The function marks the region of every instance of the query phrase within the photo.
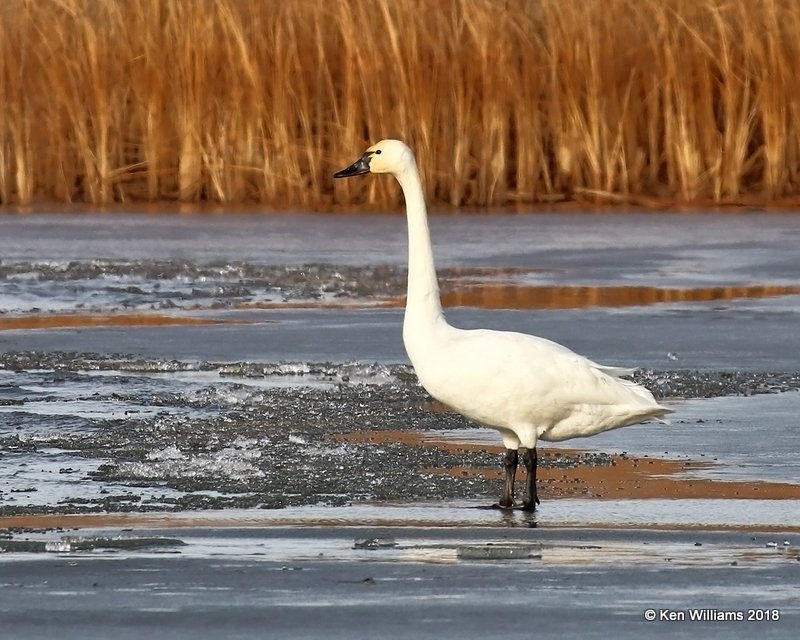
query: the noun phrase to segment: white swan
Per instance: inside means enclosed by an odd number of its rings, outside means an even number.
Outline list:
[[[422,186],[413,153],[409,147],[397,140],[384,140],[372,146],[352,165],[333,176],[339,178],[371,173],[391,173],[398,181],[405,196],[409,243],[408,284],[403,333],[405,348],[421,384],[433,397],[474,421],[498,430],[507,449],[504,460],[505,480],[499,506],[506,508],[514,506],[514,479],[520,454],[527,471],[523,508],[533,510],[539,501],[536,490],[537,440],[557,441],[586,436],[652,419],[660,419],[672,411],[657,403],[649,390],[619,377],[634,370],[599,365],[550,340],[516,332],[489,330],[461,330],[448,324],[442,312]]]

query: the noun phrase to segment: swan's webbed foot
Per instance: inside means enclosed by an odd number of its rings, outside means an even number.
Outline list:
[[[522,460],[527,472],[523,500],[523,509],[527,511],[535,511],[536,505],[540,504],[537,491],[536,480],[538,461],[537,450],[535,446],[533,449],[525,448],[520,448],[522,456]]]

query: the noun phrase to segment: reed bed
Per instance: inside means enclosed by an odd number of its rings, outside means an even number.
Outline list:
[[[213,0],[7,0],[0,5],[0,204],[21,205],[51,201],[97,205],[161,201],[251,203],[278,209],[321,210],[350,203],[398,204],[399,194],[389,180],[332,181],[332,172],[355,159],[367,142],[384,137],[402,137],[415,147],[430,200],[455,207],[478,208],[567,200],[642,202],[652,199],[720,203],[753,200],[763,203],[800,194],[800,10],[793,0]]]

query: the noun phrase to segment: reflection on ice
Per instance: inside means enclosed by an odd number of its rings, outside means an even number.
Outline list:
[[[800,533],[800,524],[794,514],[800,513],[800,500],[752,500],[708,499],[670,500],[666,499],[632,500],[561,499],[544,502],[534,514],[488,508],[485,500],[394,503],[359,503],[338,507],[307,506],[291,507],[275,510],[251,509],[227,509],[218,511],[186,512],[151,517],[151,524],[158,526],[181,526],[182,521],[196,526],[257,527],[303,526],[390,527],[498,527],[550,529],[591,527],[604,528],[669,528],[707,530],[736,528]]]

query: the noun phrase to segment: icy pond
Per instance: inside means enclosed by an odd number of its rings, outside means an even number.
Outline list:
[[[400,215],[113,215],[0,215],[0,515],[13,542],[34,534],[52,542],[55,527],[170,532],[191,544],[174,552],[185,558],[261,558],[265,563],[311,562],[308,544],[349,567],[378,557],[398,567],[458,560],[457,546],[509,534],[528,545],[539,530],[555,551],[542,554],[556,581],[562,564],[576,571],[618,571],[682,555],[681,544],[717,544],[698,564],[739,563],[748,558],[785,588],[786,567],[797,569],[800,520],[800,216],[792,214],[570,214],[434,216],[431,226],[446,313],[455,326],[512,329],[551,338],[601,363],[641,367],[636,377],[675,411],[670,425],[644,424],[542,450],[541,508],[532,516],[484,509],[499,495],[499,438],[431,401],[409,367],[401,339],[406,253],[405,221]],[[626,615],[695,583],[697,576],[673,574],[676,589],[647,587],[645,574],[614,575],[611,583],[642,585],[607,615]],[[362,535],[413,536],[412,551],[368,555],[350,552],[352,526]],[[758,579],[739,587],[703,575],[715,606],[731,597],[740,605],[757,592]],[[753,541],[701,539],[700,531],[781,532]],[[649,529],[674,532],[634,550],[629,532]],[[579,552],[574,530],[587,531],[603,555]],[[770,603],[797,617],[797,602],[788,592]],[[386,618],[385,633],[403,638],[400,615]],[[21,637],[38,637],[23,615],[13,618]],[[441,531],[461,532],[467,538],[442,547]],[[604,604],[599,592],[586,601],[588,619]],[[458,637],[458,628],[432,625],[437,637]],[[357,637],[344,622],[331,637]],[[562,587],[574,596],[583,590],[579,579]],[[204,599],[191,594],[183,604],[202,609]],[[26,556],[8,546],[5,561]],[[787,637],[773,624],[764,637]],[[55,545],[69,555],[82,546]],[[731,631],[711,625],[705,635]],[[251,538],[260,529],[272,542]]]

